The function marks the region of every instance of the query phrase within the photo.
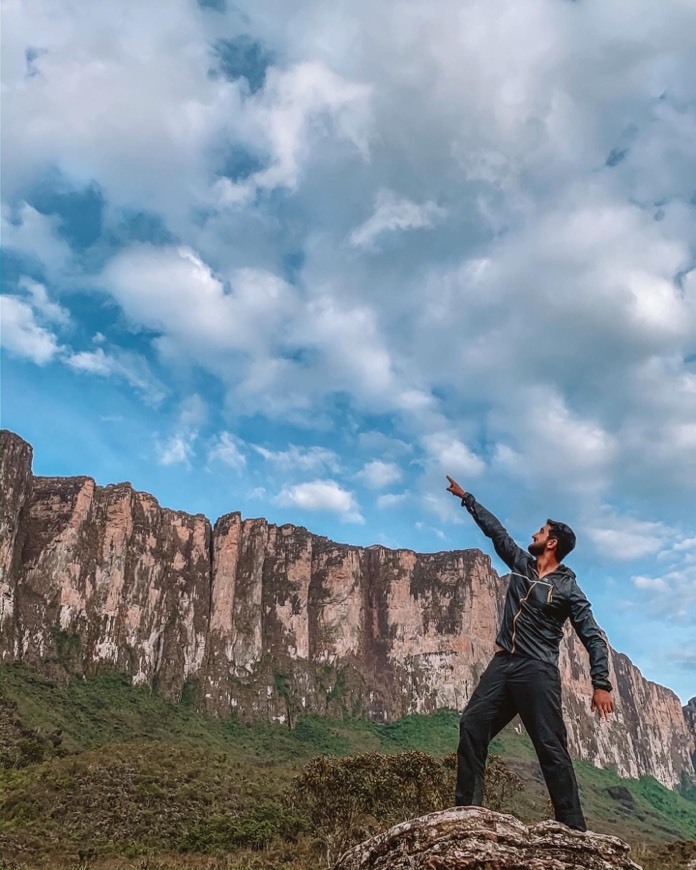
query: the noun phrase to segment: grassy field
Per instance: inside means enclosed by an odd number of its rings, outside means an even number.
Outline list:
[[[15,868],[85,868],[156,870],[203,867],[209,870],[240,868],[318,868],[309,835],[289,796],[292,779],[317,754],[344,756],[367,752],[394,753],[417,748],[439,758],[456,748],[458,713],[444,710],[429,716],[410,716],[388,725],[359,720],[331,720],[308,715],[293,728],[260,723],[250,727],[233,719],[223,722],[200,715],[185,704],[169,705],[146,689],[132,687],[124,677],[113,673],[60,688],[22,666],[2,666],[3,787],[2,792],[4,870]],[[581,761],[575,764],[588,823],[593,830],[619,835],[645,854],[645,867],[678,867],[665,850],[669,842],[696,840],[696,800],[666,789],[649,776],[633,782]],[[546,790],[527,736],[506,730],[491,746],[524,780],[527,789],[516,797],[515,811],[526,823],[549,817]]]

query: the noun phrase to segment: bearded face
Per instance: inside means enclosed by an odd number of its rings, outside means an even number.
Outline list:
[[[528,551],[532,556],[537,557],[541,555],[544,551],[546,547],[546,541],[532,541],[528,546]]]
[[[527,549],[532,556],[537,557],[541,555],[545,550],[549,540],[550,526],[546,523],[538,532],[532,535],[532,540]]]

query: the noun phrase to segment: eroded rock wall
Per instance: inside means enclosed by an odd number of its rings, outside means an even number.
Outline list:
[[[187,678],[200,672],[205,654],[210,604],[209,590],[211,529],[207,519],[161,508],[152,496],[134,491],[127,483],[98,488],[90,478],[35,478],[33,484],[16,586],[13,656],[42,669],[56,679],[92,674],[105,663],[130,674],[135,684],[152,684],[167,697],[178,697]]]
[[[205,708],[220,716],[232,709],[290,719],[304,709],[337,714],[343,711],[390,720],[408,712],[433,710],[440,706],[462,707],[490,656],[499,607],[499,592],[487,558],[477,551],[423,555],[377,547],[363,548],[340,545],[293,526],[275,527],[262,520],[242,520],[238,513],[222,517],[215,526],[210,627],[204,696]]]
[[[390,720],[410,712],[427,712],[442,707],[462,709],[492,655],[506,584],[492,569],[489,557],[476,550],[429,554],[342,545],[290,525],[279,527],[232,513],[220,518],[213,529],[206,517],[169,510],[125,483],[100,488],[89,478],[31,478],[31,448],[16,435],[2,433],[3,508],[0,530],[1,635],[3,660],[23,660],[59,680],[95,673],[105,666],[118,668],[172,701],[185,697],[207,713],[293,722],[303,712],[361,715]],[[570,631],[560,660],[571,749],[574,755],[634,777],[648,772],[669,786],[692,772],[693,735],[675,693],[644,678],[625,656],[611,651],[611,679],[616,688],[617,713],[612,722],[601,724],[588,713],[591,690],[587,654]]]
[[[1,488],[0,517],[0,638],[3,656],[20,657],[21,651],[17,636],[16,588],[21,574],[21,555],[28,526],[27,517],[32,491],[32,447],[18,437],[2,431],[0,438],[0,476]]]
[[[692,743],[693,749],[692,756],[692,760],[695,770],[696,768],[696,697],[690,699],[686,706],[683,709],[685,719],[692,738]]]

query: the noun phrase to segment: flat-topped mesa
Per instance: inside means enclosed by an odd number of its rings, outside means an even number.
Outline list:
[[[206,517],[162,508],[154,497],[124,484],[100,487],[92,479],[31,477],[31,448],[15,434],[1,433],[3,505],[0,528],[1,638],[4,661],[24,661],[60,681],[114,667],[174,702],[184,696],[200,710],[222,717],[231,715],[292,723],[303,713],[365,715],[384,720],[445,707],[462,709],[492,654],[505,590],[488,557],[476,550],[418,554],[413,551],[339,544],[292,525],[275,526],[262,519],[243,519],[238,512],[223,515],[212,528]],[[591,686],[586,652],[570,632],[560,662],[572,754],[633,777],[648,773],[671,787],[692,773],[693,737],[675,693],[645,679],[624,655],[610,652],[611,679],[616,688],[617,712],[612,722],[599,727],[588,711]]]

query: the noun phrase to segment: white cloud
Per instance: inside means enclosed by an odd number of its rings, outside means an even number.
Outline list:
[[[346,522],[362,524],[364,519],[352,494],[344,489],[335,480],[315,480],[283,488],[276,499],[277,504],[284,506],[290,506],[311,511],[325,511],[336,514]]]
[[[374,214],[350,234],[349,243],[355,247],[370,247],[384,233],[402,230],[431,228],[435,223],[446,215],[446,211],[433,202],[427,202],[420,205],[397,195],[388,190],[383,189],[377,192]]]
[[[198,394],[194,393],[184,398],[179,404],[179,409],[173,433],[163,440],[158,440],[156,445],[157,461],[163,465],[169,465],[182,464],[190,468],[192,459],[195,455],[195,445],[199,438],[201,426],[206,422],[208,415],[208,408],[206,403]]]
[[[656,535],[661,538],[662,547],[651,565],[646,561],[640,573],[633,576],[631,580],[639,595],[639,603],[643,612],[653,621],[668,621],[676,625],[689,626],[696,626],[696,549],[693,543],[693,537],[684,534],[681,530],[654,523],[658,530]]]
[[[27,277],[22,277],[19,282],[19,287],[30,295],[32,302],[32,307],[45,321],[65,326],[70,323],[70,315],[67,309],[49,299],[46,289],[44,285]]]
[[[76,371],[100,376],[121,378],[144,397],[149,404],[159,405],[164,399],[168,391],[155,375],[146,359],[138,353],[113,346],[106,349],[100,346],[93,351],[70,352],[63,358],[66,365]]]
[[[664,547],[673,534],[663,523],[641,520],[631,517],[605,513],[598,524],[588,526],[585,531],[603,557],[617,561],[624,560],[628,561],[656,553]]]
[[[301,344],[317,350],[327,371],[331,373],[333,380],[333,389],[346,389],[362,393],[366,398],[370,396],[383,398],[397,387],[391,356],[386,346],[373,309],[367,305],[359,306],[342,304],[325,295],[316,302],[310,305],[304,327],[298,335]],[[392,400],[398,402],[398,396]]]
[[[100,347],[97,351],[82,351],[74,353],[66,359],[66,364],[70,367],[78,371],[105,376],[112,374],[112,360]]]
[[[205,423],[208,417],[208,406],[204,399],[197,393],[195,393],[185,398],[181,403],[179,418],[180,425],[186,428],[199,428]]]
[[[39,365],[44,365],[60,355],[65,349],[59,343],[55,328],[67,327],[70,323],[70,314],[66,309],[49,299],[45,286],[23,275],[18,282],[18,289],[26,294],[24,297],[4,294],[1,301],[2,344],[5,349],[16,356],[28,359]]]
[[[409,492],[404,492],[400,493],[386,493],[379,495],[376,502],[378,509],[388,509],[394,507],[407,501],[410,496]]]
[[[70,260],[71,254],[69,245],[58,234],[60,223],[58,217],[42,214],[26,202],[22,202],[13,214],[9,207],[3,208],[1,224],[3,248],[17,252],[42,264],[52,273],[64,268]]]
[[[196,433],[177,433],[161,442],[157,442],[157,460],[159,464],[167,466],[181,464],[190,466],[192,458],[194,454],[194,443],[196,439]]]
[[[222,432],[215,440],[209,451],[208,458],[209,461],[217,460],[238,471],[246,465],[246,458],[243,452],[244,443],[241,439],[229,432]]]
[[[433,491],[426,491],[418,495],[418,506],[423,510],[435,515],[443,522],[459,525],[464,524],[465,521],[462,515],[462,510],[459,506],[459,502],[454,500],[446,491],[446,485],[447,481],[443,479],[442,486],[436,495]],[[432,489],[432,481],[429,482]]]
[[[27,359],[39,365],[44,365],[52,361],[58,353],[60,349],[56,335],[37,323],[32,307],[18,297],[4,294],[0,299],[2,328],[2,346],[13,355]]]
[[[452,476],[459,474],[470,476],[478,476],[485,470],[485,462],[453,434],[446,432],[436,432],[422,437],[422,443],[427,455],[432,462],[437,465],[439,470]],[[466,489],[465,480],[462,484]]]
[[[643,595],[643,612],[656,621],[667,620],[686,625],[696,625],[696,566],[677,566],[657,576],[637,575],[632,578],[633,584]]]
[[[259,445],[251,444],[251,448],[267,461],[284,472],[315,472],[325,468],[335,472],[339,470],[340,465],[338,457],[335,451],[320,446],[300,447],[293,444],[288,445],[287,450],[272,450]]]
[[[403,475],[399,466],[393,462],[387,462],[379,460],[372,460],[364,465],[362,469],[356,474],[356,478],[363,482],[365,486],[371,489],[380,489],[397,482],[401,480]]]
[[[135,245],[120,252],[109,262],[103,275],[104,286],[122,306],[126,314],[138,325],[162,332],[173,341],[182,357],[187,354],[201,362],[216,360],[215,354],[237,351],[263,350],[273,335],[284,329],[283,324],[294,306],[295,292],[280,279],[268,272],[250,269],[238,270],[227,284],[194,252],[186,247],[172,248],[142,244]]]
[[[634,585],[639,589],[656,591],[661,592],[668,592],[669,586],[663,578],[653,578],[639,575],[632,578]]]
[[[135,325],[161,332],[157,345],[166,360],[187,358],[222,379],[235,412],[320,417],[325,399],[343,393],[360,409],[386,408],[407,418],[415,439],[430,431],[429,416],[444,409],[437,390],[448,395],[447,426],[471,401],[494,432],[501,472],[529,482],[528,468],[540,468],[539,439],[559,456],[554,470],[543,461],[545,480],[590,497],[630,477],[645,443],[654,443],[648,469],[655,480],[676,477],[669,460],[693,455],[692,398],[676,366],[667,376],[686,400],[661,413],[670,391],[656,374],[647,391],[638,372],[647,358],[684,359],[696,312],[689,276],[678,294],[672,278],[689,264],[690,209],[676,200],[675,172],[692,179],[688,146],[695,119],[668,95],[683,92],[691,62],[680,52],[676,21],[685,27],[693,13],[672,0],[669,29],[644,5],[650,36],[621,11],[553,7],[545,0],[491,10],[437,3],[437,22],[387,4],[378,12],[360,3],[348,20],[300,3],[292,32],[277,27],[273,2],[245,7],[247,31],[276,57],[262,88],[250,96],[240,84],[209,76],[211,38],[236,36],[234,16],[211,15],[175,0],[162,29],[145,26],[159,14],[157,4],[110,29],[113,47],[105,57],[100,47],[109,12],[96,9],[78,22],[67,7],[51,19],[36,5],[13,8],[15,39],[9,49],[10,110],[26,140],[8,151],[20,178],[58,149],[62,173],[78,182],[88,171],[113,203],[136,203],[160,213],[183,239],[180,251],[139,246],[117,254],[105,271],[104,284]],[[216,180],[215,168],[226,145],[246,148],[259,166],[245,180]],[[293,288],[280,279],[282,256],[303,252],[302,277]],[[396,257],[362,256],[360,246],[387,236],[400,248]],[[231,210],[215,211],[221,195],[235,186],[246,191]],[[614,168],[601,168],[610,151],[625,141],[629,156]],[[282,222],[264,191],[287,190]],[[39,75],[26,77],[26,47],[48,48],[32,63]],[[104,87],[112,103],[125,107],[117,118],[102,113]],[[587,58],[592,69],[602,99],[588,99]],[[619,36],[633,48],[619,59],[609,48]],[[503,47],[506,64],[492,63],[489,42]],[[658,221],[650,204],[667,193]],[[631,131],[617,126],[617,117],[632,117]],[[190,217],[206,210],[205,229]],[[481,207],[498,229],[482,225]],[[428,226],[428,234],[398,231]],[[365,223],[365,202],[376,206]],[[344,250],[352,233],[358,248]],[[535,39],[518,39],[532,27]],[[525,400],[510,404],[518,389]]]
[[[389,459],[396,457],[403,457],[413,452],[413,445],[407,443],[401,439],[389,436],[382,432],[375,430],[358,433],[357,440],[360,448],[369,453],[373,454],[378,453]]]
[[[255,189],[296,188],[312,140],[327,135],[326,122],[333,136],[348,141],[364,159],[368,154],[366,127],[369,117],[369,88],[362,84],[344,80],[323,63],[303,62],[284,70],[273,67],[267,71],[265,87],[244,103],[233,127],[242,140],[270,155],[269,164],[241,183],[235,183],[223,178],[216,184],[221,204],[235,206],[248,203],[253,197]]]
[[[687,554],[696,556],[696,536],[689,536],[681,539],[676,542],[671,549],[675,552],[683,552]]]
[[[584,418],[570,409],[556,390],[536,386],[523,389],[512,399],[508,408],[497,407],[491,418],[502,436],[495,449],[494,464],[504,472],[526,481],[543,480],[548,483],[554,482],[567,491],[579,491],[591,494],[600,493],[608,487],[610,470],[619,450],[616,438],[596,421]]]
[[[432,526],[427,525],[421,521],[416,521],[414,524],[415,528],[420,531],[425,531],[430,533],[441,540],[446,540],[446,535],[442,530]]]
[[[7,4],[4,54],[5,168],[7,175],[6,196],[11,196],[50,169],[81,183],[96,179],[113,204],[139,207],[144,204],[179,221],[190,208],[190,199],[204,201],[209,180],[208,149],[224,132],[240,107],[240,85],[208,76],[211,63],[204,16],[196,5],[180,0],[133,8],[123,17],[111,7],[94,5],[86,12],[64,4],[48,9],[38,0]],[[36,54],[28,71],[27,49]]]
[[[157,457],[159,464],[168,465],[183,464],[190,469],[191,461],[195,455],[195,445],[199,438],[201,426],[206,422],[208,415],[208,408],[206,402],[195,392],[184,399],[179,403],[179,411],[173,433],[163,441],[157,441]]]

